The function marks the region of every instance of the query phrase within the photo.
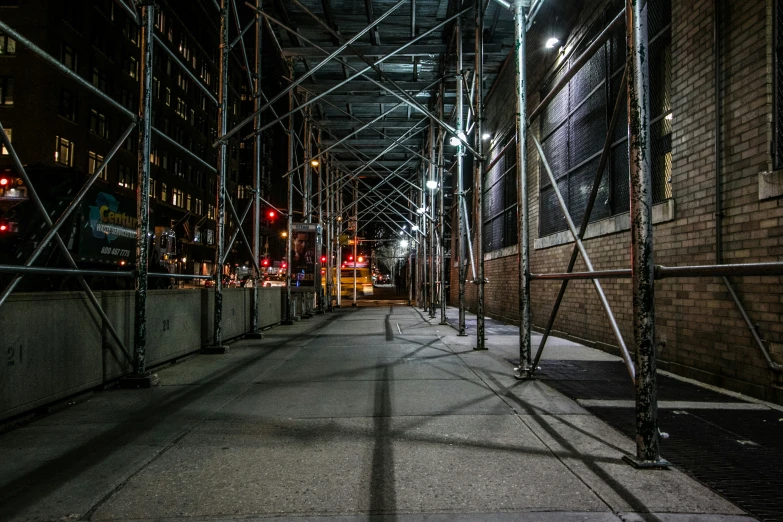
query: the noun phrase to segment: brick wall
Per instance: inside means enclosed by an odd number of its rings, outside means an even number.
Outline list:
[[[724,3],[721,30],[721,153],[723,184],[723,258],[725,263],[781,261],[783,252],[783,199],[758,200],[758,173],[771,169],[773,79],[772,74],[772,8],[769,0]],[[674,219],[654,226],[654,254],[656,264],[671,266],[715,263],[715,128],[713,36],[713,0],[672,0],[672,183]],[[783,393],[778,375],[771,372],[720,278],[684,278],[656,281],[656,335],[662,342],[658,366],[673,372],[777,402],[783,402]],[[617,345],[591,281],[571,281],[554,327],[558,332],[614,352]],[[783,343],[783,285],[778,277],[743,277],[730,280],[766,343]],[[518,322],[517,257],[515,251],[503,257],[492,252],[486,262],[486,315],[510,322]],[[574,244],[536,249],[532,245],[538,234],[539,159],[529,139],[528,179],[530,219],[531,269],[534,273],[565,271]],[[595,270],[630,267],[630,237],[627,231],[589,239],[585,243]],[[633,349],[631,281],[622,279],[601,281],[628,348]],[[532,282],[532,316],[535,327],[542,328],[547,321],[561,282]],[[496,85],[487,101],[487,129],[509,112],[508,86]],[[547,69],[536,61],[529,76],[529,110],[538,105],[537,94]],[[571,40],[577,39],[600,10],[593,5],[583,9]],[[513,82],[513,62],[498,80],[504,84]],[[475,310],[475,287],[467,285],[468,308]],[[456,305],[456,282],[451,289],[451,303]],[[587,270],[580,258],[574,270]],[[456,270],[452,263],[452,281],[457,281]],[[527,47],[531,64],[534,51]]]

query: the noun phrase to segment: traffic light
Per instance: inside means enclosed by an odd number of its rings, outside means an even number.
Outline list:
[[[269,210],[267,214],[267,215],[270,220],[274,220],[276,217],[276,212],[273,210]]]
[[[327,259],[326,256],[321,256],[321,264],[326,263]]]
[[[284,261],[283,263],[282,261],[281,268],[286,269],[287,267],[287,263]]]
[[[0,222],[0,237],[12,233],[18,232],[18,227],[17,223],[2,219]]]
[[[0,176],[0,197],[7,198],[26,198],[26,189],[23,181],[21,178],[17,178],[7,173],[2,173]]]
[[[349,261],[353,261],[353,255],[349,255],[348,258]]]
[[[262,261],[262,266],[267,267],[269,266],[269,260],[268,258],[264,258]]]

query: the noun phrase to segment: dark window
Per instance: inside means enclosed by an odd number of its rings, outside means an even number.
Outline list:
[[[0,77],[0,106],[10,106],[14,105],[14,77]]]
[[[139,37],[139,28],[131,18],[126,18],[125,25],[123,31],[124,36],[130,40],[134,44],[138,45]]]
[[[121,101],[122,105],[131,111],[136,113],[137,107],[137,94],[126,89],[122,87],[121,92]]]
[[[92,72],[92,84],[100,90],[108,94],[110,89],[109,80],[107,74],[98,67],[94,66]]]
[[[539,119],[543,149],[573,221],[579,226],[583,218],[604,143],[612,110],[619,90],[626,54],[625,30],[624,25],[614,31],[609,39],[586,63],[548,105]],[[671,109],[670,100],[671,0],[651,0],[648,4],[651,141],[653,185],[653,202],[657,203],[671,197]],[[616,129],[613,134],[609,160],[603,173],[590,222],[629,211],[628,143],[627,136],[627,104],[623,102]],[[567,229],[567,223],[558,203],[552,186],[542,164],[540,183],[539,235],[544,236]],[[603,20],[593,28],[595,35],[621,10],[623,2],[615,1],[612,7],[605,12]],[[552,87],[588,45],[590,38],[585,38],[585,42],[573,53],[572,57],[548,84]],[[542,91],[542,96],[548,92],[548,87]]]
[[[64,43],[61,48],[61,62],[69,69],[74,72],[78,72],[78,53],[74,50],[72,46]]]
[[[113,47],[111,39],[107,38],[106,34],[101,31],[102,30],[96,28],[93,32],[91,40],[93,47],[104,55],[111,60],[113,60]]]
[[[94,109],[91,109],[90,114],[90,123],[89,130],[94,133],[101,137],[108,139],[109,135],[108,128],[108,123],[106,117],[101,113]]]
[[[59,106],[58,114],[63,117],[71,121],[76,121],[77,107],[77,99],[73,93],[65,89],[60,89]]]
[[[0,0],[0,7],[14,7],[18,6],[18,0]]]
[[[62,2],[63,12],[63,20],[67,22],[72,28],[81,31],[82,25],[82,11],[81,2],[68,1]]]
[[[138,136],[136,132],[132,132],[128,137],[123,144],[123,148],[129,152],[134,154],[137,153],[138,145]]]
[[[4,34],[0,32],[0,55],[12,55],[16,54],[16,44],[15,40]]]

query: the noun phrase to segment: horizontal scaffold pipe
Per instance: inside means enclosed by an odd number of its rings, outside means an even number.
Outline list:
[[[765,263],[734,264],[712,265],[680,266],[669,267],[661,265],[655,265],[655,280],[672,278],[687,277],[773,276],[783,276],[783,262]],[[607,278],[631,278],[631,269],[616,269],[612,270],[602,270],[591,272],[550,273],[530,274],[530,280],[583,280]]]
[[[87,270],[89,269],[72,269],[48,267],[29,267],[14,265],[0,265],[0,273],[34,274],[39,275],[91,276],[118,277],[132,278],[134,275],[134,271]],[[215,279],[210,275],[173,274],[167,273],[155,273],[149,272],[148,277],[183,279]]]

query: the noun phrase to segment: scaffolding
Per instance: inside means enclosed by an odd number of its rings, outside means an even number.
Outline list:
[[[258,1],[244,3],[255,15],[242,27],[236,0],[212,1],[220,23],[220,70],[217,96],[154,33],[155,2],[148,0],[114,0],[141,28],[139,113],[133,113],[73,72],[2,20],[0,30],[73,81],[125,115],[131,122],[98,169],[87,181],[57,222],[52,222],[2,125],[0,136],[49,231],[23,266],[0,266],[0,271],[17,275],[0,296],[1,307],[24,275],[74,274],[122,352],[133,365],[133,374],[125,378],[130,386],[149,385],[154,380],[145,363],[148,279],[162,275],[149,272],[149,228],[150,143],[155,134],[216,173],[216,258],[212,276],[164,274],[168,277],[214,280],[214,329],[207,353],[226,353],[222,332],[223,292],[221,268],[239,235],[253,260],[254,293],[251,336],[260,336],[258,325],[260,228],[260,194],[263,133],[277,126],[288,136],[286,220],[291,231],[296,197],[300,195],[302,221],[323,226],[327,255],[325,289],[295,295],[287,283],[283,324],[341,306],[341,236],[352,235],[355,260],[361,230],[375,222],[409,241],[409,301],[446,325],[447,234],[445,193],[448,177],[453,178],[457,230],[453,248],[458,274],[458,335],[466,336],[466,284],[476,285],[477,319],[475,350],[486,350],[483,177],[493,164],[487,161],[483,144],[485,67],[485,15],[493,5],[495,25],[502,11],[513,17],[513,46],[517,206],[519,362],[515,370],[518,379],[533,379],[570,279],[591,280],[636,390],[637,454],[631,463],[644,468],[666,467],[658,448],[654,280],[673,277],[722,277],[771,369],[782,370],[771,358],[726,277],[749,275],[783,275],[783,263],[727,265],[718,257],[715,265],[667,267],[654,264],[649,123],[649,72],[643,56],[648,44],[646,2],[627,1],[624,9],[603,29],[533,110],[528,112],[526,35],[545,0],[476,0],[466,8],[450,1],[447,17],[428,26],[417,24],[417,0],[399,0],[376,18],[366,1],[368,24],[348,38],[338,29],[328,0],[322,2],[323,14],[316,14],[305,0],[290,0],[305,31],[297,30],[283,2],[273,1],[275,16]],[[58,231],[134,129],[139,128],[137,194],[136,270],[110,274],[135,280],[134,347],[125,346],[84,278],[101,271],[79,270]],[[541,144],[528,128],[575,74],[624,22],[629,55],[586,209],[578,229],[574,223]],[[623,103],[628,108],[632,259],[630,269],[594,270],[583,242]],[[152,126],[152,71],[156,49],[162,49],[218,109],[217,165],[212,166]],[[565,273],[532,273],[530,265],[527,143],[533,143],[575,243]],[[253,196],[241,214],[226,189],[228,143],[244,129],[254,148]],[[600,283],[601,278],[633,279],[633,345],[628,348]],[[230,53],[238,53],[254,103],[254,111],[234,127],[228,128],[228,65]],[[563,281],[536,353],[532,353],[531,282],[541,280]],[[263,91],[262,44],[264,31],[287,66],[289,85],[270,97]],[[378,40],[377,26],[408,8],[411,25],[406,43],[382,46]],[[39,268],[32,266],[39,254],[53,240],[69,261],[70,269]],[[412,60],[415,81],[405,86],[383,67],[394,59]],[[465,18],[474,15],[474,69],[465,70]],[[474,227],[471,235],[464,161],[472,158]],[[420,81],[422,56],[439,55],[430,77]],[[379,103],[379,116],[357,115],[351,104]],[[318,82],[316,73],[342,74],[342,80]],[[457,148],[449,167],[444,148],[446,139]],[[226,220],[232,218],[240,224],[230,238],[226,238]],[[274,103],[288,97],[288,112],[278,115]],[[247,239],[241,225],[251,214],[253,235]],[[442,36],[445,45],[421,44],[432,35]],[[291,267],[292,237],[287,235],[286,264]],[[394,111],[408,111],[405,121],[391,121]],[[587,272],[573,272],[579,256],[587,267]],[[285,49],[280,36],[285,35],[297,46]],[[340,136],[338,121],[347,121],[347,134]],[[371,96],[344,95],[353,87]],[[355,261],[352,304],[357,305]],[[271,111],[273,120],[263,124],[261,114]],[[357,45],[360,38],[370,38],[373,46]],[[328,110],[342,118],[334,121],[324,116]],[[253,33],[252,54],[244,40]],[[331,47],[315,40],[324,34]],[[455,98],[448,111],[446,97]],[[351,63],[349,54],[364,64]],[[430,97],[427,107],[419,100]]]

